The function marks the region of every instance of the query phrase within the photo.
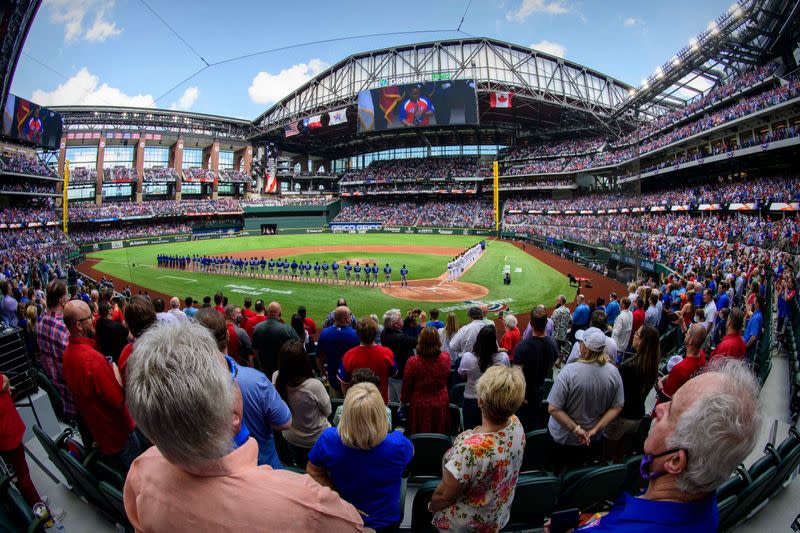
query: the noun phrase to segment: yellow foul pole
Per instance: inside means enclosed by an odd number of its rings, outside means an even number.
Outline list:
[[[62,218],[62,228],[64,233],[67,234],[68,232],[68,198],[69,168],[69,159],[65,163],[63,179]]]
[[[498,162],[496,159],[493,163],[493,207],[494,211],[495,231],[498,232],[499,230],[499,179]]]

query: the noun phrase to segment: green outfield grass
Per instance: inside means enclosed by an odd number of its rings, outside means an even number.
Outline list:
[[[295,281],[270,280],[162,269],[156,268],[156,256],[161,253],[211,255],[291,247],[332,246],[347,246],[352,248],[344,251],[310,252],[292,257],[312,262],[355,259],[370,259],[382,266],[389,262],[393,269],[393,278],[399,281],[399,268],[404,263],[409,267],[410,279],[435,278],[446,272],[447,255],[402,253],[392,252],[392,246],[403,245],[465,249],[481,241],[480,237],[460,236],[385,234],[341,235],[332,234],[284,235],[199,241],[119,249],[92,253],[88,256],[102,260],[94,267],[100,271],[162,293],[198,299],[221,290],[232,302],[240,304],[245,296],[282,303],[285,316],[290,316],[299,305],[305,305],[313,319],[321,321],[333,307],[337,298],[345,297],[356,315],[374,313],[380,316],[385,310],[396,307],[403,311],[418,306],[424,309],[463,306],[464,302],[417,303],[383,294],[379,288],[332,286]],[[491,241],[488,250],[461,280],[485,286],[490,292],[481,301],[508,300],[507,304],[514,312],[527,313],[535,304],[553,305],[557,294],[571,291],[566,277],[510,244]],[[362,245],[386,245],[386,252],[364,251]],[[501,282],[505,268],[511,271],[512,285],[506,286]],[[465,311],[460,309],[455,311],[462,322],[465,318]],[[382,270],[378,279],[382,287],[383,275]]]

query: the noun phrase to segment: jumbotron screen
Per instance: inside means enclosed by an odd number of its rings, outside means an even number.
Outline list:
[[[63,121],[60,114],[15,95],[9,95],[5,106],[3,118],[3,135],[12,139],[33,143],[39,146],[52,149],[58,149],[62,133]]]
[[[448,80],[399,85],[389,85],[380,88],[361,91],[358,96],[358,133],[390,129],[471,124],[478,125],[476,86],[474,80]]]

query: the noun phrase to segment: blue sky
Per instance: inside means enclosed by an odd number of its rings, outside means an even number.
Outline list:
[[[454,31],[469,0],[429,0],[410,10],[403,1],[394,3],[317,0],[273,1],[146,0],[149,5],[210,63],[271,48],[354,35],[415,30],[448,30],[437,33],[363,38],[299,47],[211,67],[167,94],[163,94],[205,64],[138,0],[44,0],[30,31],[14,79],[12,92],[45,105],[85,104],[151,106],[180,109],[252,119],[310,77],[352,53],[406,43],[465,36]],[[471,35],[497,38],[559,55],[636,85],[728,8],[733,0],[672,0],[668,2],[593,0],[473,0],[461,29]]]

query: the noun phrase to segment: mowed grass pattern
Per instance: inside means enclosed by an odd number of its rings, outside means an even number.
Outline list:
[[[356,316],[374,313],[380,317],[386,309],[397,308],[404,312],[413,307],[430,308],[463,305],[460,301],[435,303],[406,300],[388,296],[381,292],[383,273],[379,275],[379,288],[334,286],[303,282],[270,280],[162,269],[156,268],[157,254],[215,255],[278,248],[324,246],[347,246],[353,248],[343,251],[315,252],[294,256],[296,260],[308,259],[311,263],[355,258],[375,260],[381,267],[388,261],[393,269],[393,279],[399,280],[399,267],[404,263],[408,266],[411,279],[435,278],[444,273],[450,257],[446,255],[392,253],[392,245],[429,246],[466,249],[482,240],[474,236],[371,234],[355,235],[313,234],[245,237],[147,246],[97,252],[88,256],[102,260],[94,268],[114,276],[162,293],[199,300],[220,290],[234,303],[240,304],[245,296],[280,302],[287,320],[299,305],[305,305],[314,321],[321,321],[334,306],[337,298],[345,297]],[[570,293],[569,285],[565,276],[508,243],[490,241],[489,249],[461,280],[482,285],[490,291],[483,301],[510,299],[509,307],[516,312],[527,313],[536,304],[552,305],[558,293]],[[386,245],[386,252],[362,251],[361,245]],[[506,286],[501,282],[505,265],[511,270],[512,285]],[[460,324],[466,317],[465,311],[457,312]]]

